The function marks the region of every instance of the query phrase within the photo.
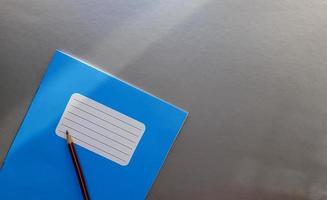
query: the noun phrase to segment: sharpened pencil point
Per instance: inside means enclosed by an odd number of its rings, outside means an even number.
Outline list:
[[[66,129],[66,135],[67,143],[70,143],[68,144],[72,143],[72,138],[68,131]]]

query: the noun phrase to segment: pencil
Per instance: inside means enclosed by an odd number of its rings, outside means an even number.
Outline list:
[[[74,166],[78,179],[80,187],[83,197],[84,200],[90,200],[90,199],[87,188],[83,173],[78,159],[77,155],[72,138],[68,131],[66,129],[67,142],[68,148],[73,162]]]

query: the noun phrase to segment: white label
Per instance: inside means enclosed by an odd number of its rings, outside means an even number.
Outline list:
[[[61,137],[66,139],[66,130],[69,132],[73,139],[74,143],[83,147],[93,152],[124,166],[127,166],[145,130],[145,125],[138,121],[91,99],[75,92],[71,97],[68,103],[56,129],[56,134]]]

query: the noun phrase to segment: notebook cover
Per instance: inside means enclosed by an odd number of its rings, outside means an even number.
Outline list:
[[[128,165],[124,166],[118,164],[83,147],[76,145],[76,147],[88,187],[91,198],[99,200],[116,199],[145,199],[169,151],[187,116],[187,112],[131,85],[113,76],[95,68],[60,51],[56,51],[44,77],[5,160],[4,164],[0,172],[0,193],[3,198],[12,200],[19,199],[82,199],[82,197],[75,173],[67,147],[66,141],[56,135],[55,130],[69,100],[74,93],[79,93],[143,123],[147,127]]]

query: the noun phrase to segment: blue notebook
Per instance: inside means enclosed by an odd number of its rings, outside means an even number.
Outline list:
[[[0,172],[0,191],[1,199],[49,200],[68,199],[83,199],[68,149],[64,133],[67,129],[72,134],[91,198],[97,200],[120,199],[145,199],[169,151],[187,116],[187,112],[100,70],[59,51],[56,51],[45,75],[5,160],[4,164]]]

